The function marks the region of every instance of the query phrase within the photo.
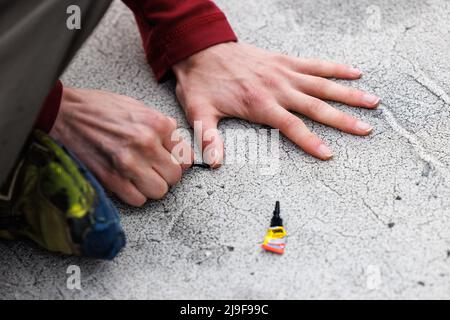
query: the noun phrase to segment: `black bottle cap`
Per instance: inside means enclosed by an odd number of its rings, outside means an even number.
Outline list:
[[[280,216],[280,205],[279,201],[276,201],[275,208],[273,212],[273,216],[271,220],[271,227],[283,226],[283,222],[281,217]]]

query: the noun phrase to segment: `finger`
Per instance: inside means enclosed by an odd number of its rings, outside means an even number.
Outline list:
[[[110,187],[106,187],[115,194],[119,199],[132,206],[137,207],[141,207],[147,202],[147,197],[138,190],[134,184],[129,181],[125,181],[123,178],[121,182],[119,179],[115,182],[110,184]]]
[[[168,117],[159,111],[153,110],[152,112],[148,112],[147,117],[147,125],[149,126],[161,135],[164,136],[169,134],[174,131],[177,127],[177,123],[175,119],[171,117]]]
[[[177,123],[176,119],[172,117],[168,117],[169,120],[174,127],[177,128]]]
[[[285,101],[283,101],[283,105],[289,110],[297,112],[302,114],[313,120],[338,129],[345,132],[360,135],[368,135],[373,129],[371,125],[360,120],[333,107],[321,100],[307,95],[301,92],[295,90],[291,90],[286,95]]]
[[[341,64],[315,59],[296,58],[283,55],[284,58],[282,58],[283,62],[293,70],[302,73],[322,77],[348,79],[357,79],[362,76],[362,72],[358,69],[345,64]]]
[[[169,151],[176,161],[176,165],[177,164],[181,165],[182,169],[184,170],[191,167],[194,157],[194,153],[190,145],[183,139],[182,139],[180,134],[175,130],[171,135],[166,137],[163,141],[163,145],[165,149]]]
[[[86,164],[94,173],[104,187],[115,194],[119,199],[132,206],[139,207],[143,206],[147,200],[147,197],[137,189],[135,185],[129,180],[120,176],[116,173],[109,170],[107,170],[97,163],[89,161]]]
[[[266,124],[275,128],[278,128],[283,134],[306,152],[320,159],[325,160],[330,159],[333,155],[330,149],[326,146],[324,142],[311,132],[306,126],[303,121],[280,106],[276,106],[268,111],[267,118],[268,120]]]
[[[182,172],[182,167],[175,158],[168,150],[161,146],[155,153],[151,165],[154,170],[164,179],[167,184],[171,186],[177,184],[181,180]]]
[[[203,161],[211,166],[211,167],[216,168],[222,164],[223,160],[223,141],[217,128],[219,117],[207,115],[201,115],[194,118],[194,131],[196,135],[197,141],[201,141],[202,145],[202,151]]]
[[[142,168],[140,174],[136,175],[132,180],[137,189],[148,198],[157,200],[163,198],[168,191],[169,187],[166,181],[155,171],[151,168],[147,167],[145,171]]]
[[[380,98],[372,94],[342,85],[324,78],[314,76],[304,75],[292,72],[291,77],[291,82],[294,87],[307,94],[318,98],[340,102],[353,106],[371,108],[376,108],[380,102]]]

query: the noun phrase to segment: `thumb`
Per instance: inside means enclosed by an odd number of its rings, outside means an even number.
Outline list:
[[[219,167],[223,163],[224,151],[224,146],[223,141],[217,128],[218,123],[220,119],[216,116],[201,116],[194,120],[194,133],[196,137],[196,141],[201,147],[201,151],[202,157],[204,162],[215,168]]]
[[[176,129],[177,127],[177,123],[176,119],[172,117],[168,117],[168,118],[175,127]]]

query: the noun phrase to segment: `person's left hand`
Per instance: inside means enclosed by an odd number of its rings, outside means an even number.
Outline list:
[[[186,114],[189,123],[193,126],[195,121],[201,121],[203,130],[201,140],[203,141],[204,161],[218,167],[223,160],[223,142],[217,130],[219,120],[226,117],[237,117],[276,128],[305,151],[318,158],[326,160],[332,157],[332,153],[325,143],[310,131],[301,120],[290,112],[297,112],[314,120],[346,132],[358,135],[368,135],[372,130],[372,126],[332,107],[322,100],[333,100],[353,106],[368,108],[376,108],[380,100],[377,96],[358,90],[343,86],[325,78],[359,79],[362,74],[359,70],[346,65],[332,63],[318,60],[295,58],[280,54],[271,53],[247,44],[237,43],[225,43],[211,47],[191,56],[173,67],[177,80],[176,94]]]

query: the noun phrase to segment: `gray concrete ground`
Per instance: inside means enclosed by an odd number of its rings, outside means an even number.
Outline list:
[[[54,255],[24,243],[0,242],[0,298],[138,298],[163,299],[186,298],[264,299],[305,298],[450,298],[450,124],[449,120],[450,92],[450,2],[442,0],[417,1],[247,0],[220,0],[219,4],[227,14],[241,40],[296,56],[316,57],[353,64],[365,71],[365,77],[350,84],[374,92],[383,98],[377,111],[364,110],[333,104],[376,125],[375,133],[365,138],[352,136],[309,121],[308,125],[335,149],[335,158],[328,162],[320,162],[307,155],[283,138],[280,142],[280,169],[276,175],[261,175],[258,164],[227,165],[214,172],[197,170],[189,172],[163,201],[148,203],[143,209],[134,209],[118,202],[128,239],[128,246],[113,263]],[[145,61],[139,37],[131,13],[119,2],[115,2],[99,27],[63,77],[67,85],[108,90],[132,96],[176,118],[183,127],[188,127],[173,94],[174,82],[157,86]],[[286,255],[276,256],[262,252],[258,246],[264,235],[275,200],[280,200],[289,235]],[[80,265],[82,274],[82,291],[66,289],[66,269],[71,264]],[[221,129],[260,127],[236,120],[222,122]]]

